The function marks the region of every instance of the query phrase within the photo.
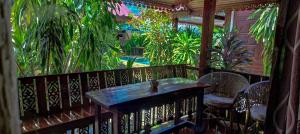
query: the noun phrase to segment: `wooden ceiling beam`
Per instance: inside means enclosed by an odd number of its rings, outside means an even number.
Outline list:
[[[278,3],[281,1],[279,0],[249,0],[245,1],[233,0],[218,0],[216,6],[216,11],[232,9],[233,10],[253,9],[255,9],[263,6],[270,3]],[[203,1],[205,0],[174,0],[176,1],[170,0],[170,2],[165,2],[168,0],[155,0],[157,1],[149,0],[134,0],[134,2],[143,2],[146,4],[154,6],[172,9],[177,6],[181,4],[184,5],[189,8],[190,11],[193,12],[198,10],[202,10],[204,5],[203,6]],[[196,7],[191,6],[193,5],[196,5]]]
[[[184,24],[197,25],[202,26],[202,23],[201,22],[197,22],[185,21],[181,21],[183,20],[179,21],[181,20],[177,21],[182,24]],[[215,24],[216,27],[223,28],[224,26],[223,25],[219,25]]]
[[[139,4],[144,4],[151,7],[151,6],[161,8],[166,8],[171,10],[172,9],[174,8],[172,7],[174,6],[163,3],[159,2],[155,2],[151,0],[133,0],[134,3]]]
[[[269,4],[278,4],[279,2],[279,0],[267,0],[263,1],[259,1],[261,2],[256,1],[252,1],[242,2],[227,4],[218,4],[217,9],[218,10],[240,10],[251,9],[255,9],[263,7]]]
[[[190,11],[192,12],[188,11],[183,11],[177,12],[173,12],[173,17],[176,18],[184,17],[189,16],[196,16],[201,17],[203,16],[203,12],[202,10],[199,10],[195,11]],[[221,20],[225,20],[225,16],[217,15],[215,15],[215,19]]]

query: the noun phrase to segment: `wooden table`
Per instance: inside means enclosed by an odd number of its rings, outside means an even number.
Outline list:
[[[166,79],[159,80],[158,92],[152,92],[150,88],[150,82],[145,82],[134,84],[103,89],[99,91],[91,91],[86,93],[87,97],[91,99],[96,105],[96,122],[101,120],[101,108],[109,109],[113,114],[113,134],[120,134],[120,118],[123,112],[130,109],[135,109],[148,105],[168,102],[175,101],[175,119],[174,120],[175,124],[179,123],[179,103],[177,103],[180,99],[178,98],[189,96],[193,96],[197,95],[197,108],[196,125],[198,126],[198,130],[202,126],[203,96],[203,89],[209,85],[198,83],[195,81],[183,78],[170,78]],[[96,125],[96,132],[99,133],[99,132],[100,124],[99,122],[97,127]]]

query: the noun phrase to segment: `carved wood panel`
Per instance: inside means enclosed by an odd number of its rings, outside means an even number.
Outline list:
[[[61,109],[62,105],[61,98],[61,91],[60,86],[59,77],[49,77],[45,79],[46,94],[47,106],[48,111],[57,110]]]
[[[19,80],[19,101],[21,116],[24,116],[25,113],[37,113],[38,111],[36,88],[35,84],[35,80],[33,79],[21,79],[23,80]]]
[[[103,74],[105,74],[106,87],[112,87],[116,86],[115,79],[115,72],[113,71],[107,71]]]
[[[81,83],[80,75],[71,76],[71,75],[67,77],[68,82],[69,98],[70,106],[81,104],[83,104],[83,97]]]
[[[87,79],[88,91],[91,90],[99,90],[100,88],[99,77],[98,73],[94,73],[96,72],[92,73],[88,73],[87,75]]]
[[[120,81],[121,85],[125,85],[129,84],[129,71],[127,70],[121,70],[120,73]]]
[[[146,79],[147,81],[153,79],[153,73],[152,68],[146,68],[145,71]]]
[[[141,69],[133,69],[133,81],[134,83],[138,83],[142,81],[142,74]]]

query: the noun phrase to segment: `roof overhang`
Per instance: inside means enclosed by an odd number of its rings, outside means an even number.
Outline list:
[[[189,15],[196,16],[202,16],[204,5],[204,0],[133,0],[133,3],[138,6],[145,6],[145,7],[157,9],[172,12],[175,14],[185,15],[185,16]],[[217,12],[223,11],[226,10],[241,10],[254,9],[258,8],[263,7],[269,4],[278,4],[280,0],[217,0],[216,7]]]

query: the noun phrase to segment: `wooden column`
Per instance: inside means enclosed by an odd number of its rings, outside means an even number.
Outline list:
[[[0,134],[21,134],[20,126],[19,117],[18,97],[16,71],[16,65],[12,47],[11,38],[11,31],[10,16],[11,0],[0,0]]]
[[[96,112],[95,115],[96,116],[95,121],[95,131],[94,129],[95,134],[101,134],[101,123],[102,119],[101,114],[101,106],[96,106],[95,111]]]
[[[226,10],[225,11],[225,22],[224,27],[227,29],[229,29],[231,24],[231,15],[232,11],[228,9]]]
[[[174,17],[172,21],[174,22],[172,22],[173,28],[173,29],[176,33],[178,30],[178,18],[176,17]]]
[[[225,29],[230,30],[228,31],[233,31],[234,24],[235,12],[232,10],[227,9],[226,11],[225,9],[225,24],[224,25]]]
[[[199,76],[201,76],[205,73],[208,68],[208,60],[210,60],[210,53],[208,52],[212,45],[213,36],[214,22],[215,13],[216,5],[216,0],[204,0],[203,19],[202,36],[202,40],[201,49],[200,53]]]

